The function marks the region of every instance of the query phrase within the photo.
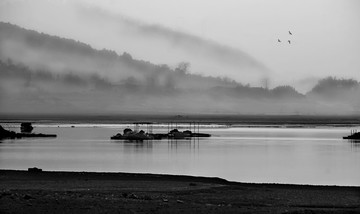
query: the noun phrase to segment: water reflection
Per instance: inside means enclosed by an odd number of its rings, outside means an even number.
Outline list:
[[[352,151],[353,150],[359,150],[360,152],[360,140],[358,139],[350,139],[346,141],[349,143],[350,143]]]
[[[352,140],[347,140],[352,144],[359,145],[360,147],[360,139],[350,139]]]
[[[124,149],[124,153],[136,153],[140,152],[142,153],[144,152],[151,153],[153,148],[153,142],[150,140],[141,140],[143,141],[137,140],[123,140],[121,144],[122,145]]]
[[[151,153],[154,148],[158,150],[166,144],[167,144],[167,151],[170,152],[170,151],[184,153],[192,153],[200,150],[200,138],[196,137],[193,138],[179,139],[174,139],[168,138],[170,139],[154,140],[113,140],[110,142],[117,144],[123,148],[123,152],[126,153],[145,153],[143,152]]]
[[[192,137],[194,138],[178,139],[168,139],[166,140],[168,145],[168,151],[172,151],[178,153],[185,153],[194,154],[199,152],[200,146],[200,138],[196,137]]]

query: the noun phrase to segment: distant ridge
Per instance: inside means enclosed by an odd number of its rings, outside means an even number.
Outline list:
[[[168,85],[173,83],[173,79],[186,80],[186,83],[195,87],[201,83],[210,87],[221,85],[238,85],[234,81],[227,79],[210,77],[206,77],[198,75],[193,75],[179,66],[177,69],[172,69],[167,65],[157,65],[147,61],[134,59],[130,54],[125,52],[119,56],[115,51],[103,49],[104,50],[96,50],[89,45],[75,40],[62,38],[42,33],[32,30],[28,30],[9,23],[0,22],[0,60],[5,61],[9,59],[16,63],[21,63],[33,69],[43,69],[54,72],[72,72],[86,74],[96,73],[103,76],[108,77],[117,82],[130,78],[146,84],[151,84]]]
[[[54,115],[81,114],[113,115],[130,113],[135,114],[143,113],[152,114],[225,114],[229,115],[244,114],[295,115],[354,115],[360,113],[360,83],[352,79],[339,79],[335,77],[330,77],[320,80],[311,91],[305,94],[301,94],[293,87],[286,85],[273,88],[244,85],[228,78],[214,77],[205,77],[201,75],[192,74],[189,69],[191,64],[182,62],[174,69],[165,64],[157,65],[147,61],[134,59],[130,54],[125,52],[120,55],[110,50],[96,50],[89,45],[81,42],[49,35],[32,30],[28,30],[9,23],[0,22],[0,114],[31,114],[35,115],[40,114]]]

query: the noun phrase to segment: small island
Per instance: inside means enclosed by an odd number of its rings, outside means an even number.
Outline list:
[[[31,132],[24,132],[24,130],[29,131],[31,126],[31,131],[32,129],[31,123],[26,123],[26,128],[21,127],[22,132],[21,133],[17,133],[13,131],[9,131],[5,129],[0,125],[0,139],[16,139],[23,138],[38,137],[42,137],[40,138],[47,137],[57,137],[57,135],[53,134],[32,133]]]
[[[360,140],[360,132],[354,131],[353,132],[352,130],[351,135],[343,137],[343,139],[359,140]]]
[[[148,140],[175,139],[186,139],[194,137],[208,137],[212,136],[210,134],[200,133],[193,133],[192,131],[188,130],[182,132],[177,129],[174,129],[170,131],[171,132],[165,134],[159,133],[153,134],[155,133],[146,133],[142,130],[138,131],[134,131],[130,128],[126,128],[125,130],[124,128],[123,134],[118,133],[110,138],[114,140],[119,140],[123,139],[128,140]]]

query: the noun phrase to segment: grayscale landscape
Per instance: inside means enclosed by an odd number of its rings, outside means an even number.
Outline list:
[[[360,96],[360,3],[356,0],[293,0],[230,0],[224,1],[124,0],[0,0],[0,213],[153,213],[360,213]]]

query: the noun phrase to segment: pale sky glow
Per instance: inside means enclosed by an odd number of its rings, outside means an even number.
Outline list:
[[[175,66],[177,62],[185,60],[192,64],[191,72],[209,75],[229,76],[243,83],[259,84],[261,78],[268,77],[272,85],[285,84],[293,85],[301,90],[305,90],[308,86],[300,82],[305,79],[320,78],[331,76],[360,79],[360,1],[356,0],[229,0],[222,1],[196,0],[151,0],[80,0],[75,1],[19,0],[0,0],[0,21],[10,22],[25,28],[32,29],[51,34],[74,39],[88,43],[99,49],[103,48],[112,49],[121,54],[124,51],[131,53],[136,58],[147,60],[156,63],[165,63]],[[207,62],[206,57],[198,55],[192,56],[191,50],[179,49],[168,44],[164,44],[157,34],[151,38],[131,35],[127,30],[121,30],[121,24],[115,19],[111,22],[109,17],[99,17],[107,13],[112,17],[121,16],[145,25],[157,25],[170,30],[187,34],[236,49],[245,53],[266,66],[271,71],[267,73],[261,72],[254,76],[252,72],[238,72],[233,66],[228,68],[212,59]],[[72,14],[79,7],[88,6],[102,8],[102,12],[88,19]],[[95,33],[101,28],[107,33],[101,34]],[[61,3],[64,7],[59,9],[54,2]],[[75,10],[68,13],[63,11],[70,10]],[[291,40],[291,44],[287,44],[287,40]],[[294,35],[288,34],[289,29]],[[72,22],[72,18],[79,19]],[[93,34],[88,35],[93,30]],[[279,38],[282,42],[278,43]]]

